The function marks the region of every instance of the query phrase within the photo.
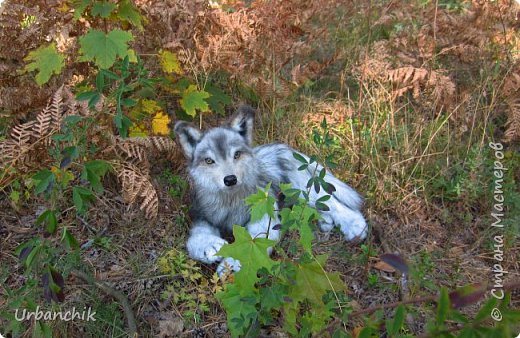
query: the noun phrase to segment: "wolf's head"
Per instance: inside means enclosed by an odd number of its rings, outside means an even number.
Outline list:
[[[213,128],[204,132],[184,121],[177,122],[174,129],[178,140],[189,163],[190,173],[197,188],[205,190],[209,193],[223,190],[231,192],[255,183],[247,180],[248,175],[256,171],[254,155],[251,147],[254,115],[254,110],[248,106],[241,106],[230,120],[219,127]]]

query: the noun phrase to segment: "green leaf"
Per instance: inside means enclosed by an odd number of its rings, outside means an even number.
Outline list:
[[[108,171],[112,169],[111,165],[107,162],[103,160],[93,160],[85,163],[83,170],[81,174],[81,178],[89,181],[94,191],[99,193],[103,191],[103,187],[101,183],[101,179]]]
[[[205,91],[199,91],[195,85],[191,85],[183,92],[182,97],[179,102],[181,106],[186,112],[189,116],[195,117],[197,110],[201,112],[205,112],[209,111],[209,107],[205,99],[209,98],[210,94]]]
[[[270,311],[272,309],[278,308],[284,304],[283,297],[287,295],[288,288],[284,285],[280,284],[272,284],[274,285],[260,288],[260,298],[262,309],[266,311]]]
[[[79,249],[79,244],[77,240],[67,228],[68,227],[64,227],[63,230],[63,234],[61,240],[61,241],[65,243],[69,249]]]
[[[255,222],[262,219],[266,214],[273,218],[274,218],[274,205],[276,201],[274,197],[270,196],[269,193],[271,183],[269,183],[264,190],[258,188],[257,193],[246,197],[245,201],[247,205],[251,207],[251,217],[250,222]]]
[[[176,54],[171,52],[167,50],[161,50],[159,53],[159,60],[162,68],[164,72],[169,73],[173,73],[181,75],[183,73],[182,68]]]
[[[344,329],[339,328],[333,333],[332,338],[351,338],[351,335],[350,335],[343,330]]]
[[[103,69],[110,68],[115,62],[117,57],[123,58],[128,55],[128,42],[134,39],[131,33],[117,29],[111,31],[107,34],[99,30],[91,29],[83,36],[79,38],[81,56],[79,61],[94,61],[96,65]]]
[[[221,115],[225,115],[225,106],[232,103],[231,97],[227,95],[220,89],[214,86],[207,86],[206,89],[210,96],[206,100],[208,103],[211,110]]]
[[[475,321],[480,321],[490,316],[492,309],[495,308],[498,302],[497,298],[493,297],[491,297],[482,307],[479,311],[475,317]]]
[[[402,304],[397,307],[394,317],[392,321],[390,321],[390,325],[387,325],[387,331],[389,335],[390,336],[394,336],[398,334],[402,327],[404,322],[405,311],[405,307]]]
[[[300,154],[296,152],[293,152],[293,157],[302,163],[306,164],[308,163],[306,159]]]
[[[53,43],[45,47],[42,46],[35,50],[30,52],[24,60],[30,62],[32,62],[25,66],[24,70],[29,71],[37,70],[36,79],[36,83],[41,86],[42,85],[49,81],[50,77],[54,74],[59,74],[64,66],[64,56],[56,51],[56,45]]]
[[[307,253],[312,253],[312,241],[314,238],[313,232],[310,223],[314,220],[319,219],[319,215],[317,211],[307,205],[306,201],[300,199],[299,203],[291,208],[285,208],[281,210],[280,214],[282,221],[282,223],[290,229],[297,229],[300,237],[299,242]]]
[[[254,285],[259,279],[256,272],[261,268],[265,268],[270,269],[275,262],[268,256],[268,248],[274,246],[277,242],[264,238],[258,238],[252,239],[246,228],[234,224],[233,228],[234,242],[231,244],[227,244],[222,247],[217,254],[224,257],[231,257],[240,261],[241,265],[240,271],[235,274],[235,284],[243,291],[249,291],[254,289]]]
[[[257,311],[255,306],[256,302],[256,294],[253,292],[244,296],[243,292],[237,284],[227,284],[225,290],[217,293],[216,297],[221,301],[226,310],[228,326],[230,330],[232,337],[238,337],[244,334],[246,330],[251,324],[253,320],[257,315]]]
[[[441,290],[439,301],[437,305],[437,315],[436,322],[437,320],[437,325],[443,325],[447,317],[450,307],[450,303],[449,294],[446,288],[443,287]]]
[[[459,338],[476,338],[480,336],[478,333],[478,331],[471,327],[466,327],[456,336]]]
[[[119,113],[114,116],[114,122],[118,130],[121,137],[126,138],[128,135],[128,131],[131,126],[132,126],[132,122],[126,115]]]
[[[143,30],[142,19],[141,15],[138,11],[129,0],[122,0],[119,5],[117,15],[120,19],[125,20],[129,22],[135,26],[141,31]]]
[[[345,285],[341,280],[338,273],[328,273],[323,270],[322,266],[325,265],[326,255],[316,256],[316,260],[309,263],[299,264],[296,267],[296,271],[295,284],[290,287],[289,296],[295,301],[302,301],[306,299],[310,301],[312,305],[322,308],[324,305],[322,298],[327,291],[336,291],[334,292],[346,291]]]
[[[102,2],[96,2],[93,6],[91,12],[92,16],[98,16],[102,18],[106,18],[110,17],[110,15],[114,10],[117,6],[113,3],[105,1],[100,1]]]
[[[77,20],[78,20],[89,5],[91,5],[92,1],[93,0],[76,0],[72,2],[72,6],[74,9],[74,19]]]
[[[79,186],[75,186],[74,188],[73,186],[73,201],[76,208],[79,213],[85,213],[87,209],[88,204],[94,200],[95,200],[95,197],[93,193],[89,190],[83,187]]]
[[[32,178],[36,181],[35,188],[35,194],[38,194],[43,192],[48,189],[49,185],[53,184],[55,181],[55,176],[51,171],[47,169],[43,169],[36,173]]]
[[[48,233],[52,234],[56,231],[57,223],[57,219],[55,211],[49,209],[44,212],[37,218],[36,223],[37,224],[45,223],[46,225],[46,230]]]

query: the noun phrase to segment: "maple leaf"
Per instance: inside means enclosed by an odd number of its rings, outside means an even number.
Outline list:
[[[96,2],[92,7],[92,8],[91,12],[92,16],[99,16],[102,18],[108,18],[112,12],[116,7],[115,3],[111,3],[106,1],[101,1],[103,2]]]
[[[240,261],[241,265],[241,270],[235,274],[235,283],[241,290],[246,291],[254,289],[254,285],[259,279],[256,272],[263,267],[270,269],[275,262],[268,256],[268,248],[274,246],[275,241],[264,238],[258,238],[252,239],[246,228],[234,224],[233,229],[233,233],[235,241],[231,244],[227,244],[222,247],[217,254],[218,256],[231,257]]]
[[[132,33],[116,29],[111,31],[107,34],[99,30],[91,29],[83,36],[79,38],[81,56],[79,61],[94,61],[101,69],[106,69],[112,66],[116,60],[117,55],[122,58],[128,55],[128,42],[133,39]]]
[[[129,0],[124,0],[120,2],[118,10],[117,15],[120,19],[125,20],[129,22],[135,26],[141,31],[143,31],[143,26],[141,22],[142,18],[138,11],[132,4]]]
[[[269,183],[264,190],[258,188],[257,193],[249,196],[245,200],[246,204],[251,207],[251,217],[250,222],[255,222],[263,218],[266,213],[272,218],[274,218],[274,203],[276,202],[275,198],[269,195],[269,191],[272,183]]]
[[[181,75],[183,72],[179,61],[176,54],[166,50],[163,50],[159,52],[159,58],[162,69],[167,73],[175,73]]]
[[[191,85],[183,92],[181,100],[179,102],[181,106],[186,112],[189,116],[195,117],[197,109],[202,112],[207,112],[209,109],[208,103],[204,99],[208,98],[211,95],[205,91],[198,91],[196,85]]]
[[[326,273],[322,267],[325,263],[326,255],[321,255],[316,257],[316,260],[309,263],[299,264],[296,265],[296,271],[295,284],[290,287],[289,296],[296,302],[308,299],[313,305],[318,306],[323,305],[322,297],[329,290],[337,292],[340,291],[345,291],[345,285],[341,280],[338,273]]]
[[[74,19],[77,20],[81,18],[81,16],[88,6],[91,5],[92,1],[93,0],[74,0],[76,1],[72,1],[72,6],[74,9]]]
[[[154,117],[152,120],[152,130],[154,134],[163,135],[167,135],[170,133],[169,122],[170,124],[170,119],[168,115],[162,112],[158,112]]]
[[[147,99],[142,99],[141,102],[141,107],[142,111],[148,114],[151,114],[162,111],[162,110],[161,106],[156,102],[158,101]]]
[[[24,60],[33,61],[24,67],[25,71],[32,71],[37,70],[38,72],[35,78],[37,84],[41,86],[47,82],[53,74],[59,74],[64,66],[64,56],[57,52],[55,43],[53,43],[45,47],[43,46],[35,50],[30,52]]]
[[[213,111],[221,115],[225,115],[225,106],[231,104],[232,101],[230,96],[226,95],[223,91],[218,88],[214,86],[209,85],[205,88],[210,95],[210,97],[205,101],[207,101],[212,111]]]
[[[228,326],[233,337],[237,337],[241,336],[251,323],[257,317],[257,311],[255,305],[257,302],[257,294],[254,292],[245,295],[237,284],[227,284],[225,291],[219,292],[216,296],[222,303],[228,315],[227,322],[228,320]]]

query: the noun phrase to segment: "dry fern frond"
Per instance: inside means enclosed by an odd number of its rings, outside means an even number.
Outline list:
[[[63,98],[73,95],[68,90],[61,86],[54,94],[46,107],[36,116],[35,120],[20,124],[13,127],[10,133],[10,138],[0,142],[0,156],[2,156],[2,161],[0,167],[6,170],[0,177],[0,187],[10,180],[11,174],[16,166],[16,172],[26,173],[47,163],[50,159],[48,152],[48,146],[50,141],[49,137],[58,131],[63,117],[74,112],[74,106],[63,104]]]
[[[419,97],[420,91],[420,87],[421,83],[424,83],[428,75],[428,70],[421,68],[417,68],[409,66],[395,69],[388,72],[388,80],[397,87],[392,94],[393,98],[399,97],[403,95],[411,89],[415,98]]]
[[[179,153],[178,147],[175,141],[168,137],[154,136],[149,137],[138,137],[128,138],[124,140],[125,143],[130,144],[137,145],[143,147],[148,151],[147,156],[154,155],[165,155],[167,159],[172,159],[176,158]]]
[[[125,202],[129,204],[133,204],[140,200],[140,210],[144,211],[145,217],[150,219],[156,217],[158,212],[158,195],[148,176],[140,172],[139,168],[128,163],[112,162],[118,173],[117,174],[122,186],[122,196]]]
[[[388,71],[388,81],[398,88],[393,89],[392,96],[394,99],[404,95],[406,93],[411,90],[415,98],[419,97],[421,93],[421,88],[430,89],[435,101],[442,101],[445,103],[449,103],[456,91],[456,87],[453,81],[448,76],[444,75],[438,71],[429,71],[423,68],[418,68],[410,66],[407,66]]]
[[[520,90],[520,74],[516,72],[514,72],[509,75],[505,80],[502,90],[502,94],[507,97],[508,97]]]
[[[508,116],[507,129],[504,135],[504,142],[510,142],[515,141],[520,139],[520,98],[508,100]]]

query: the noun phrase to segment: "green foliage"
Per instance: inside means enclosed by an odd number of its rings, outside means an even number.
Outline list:
[[[235,242],[223,246],[217,255],[231,257],[240,261],[242,269],[234,275],[234,283],[226,285],[224,290],[218,293],[217,297],[227,312],[228,326],[233,336],[254,336],[258,334],[260,326],[272,324],[274,316],[279,313],[284,319],[284,330],[292,335],[307,336],[317,333],[324,329],[334,315],[334,309],[337,305],[339,295],[347,290],[338,273],[327,273],[324,268],[327,256],[314,256],[311,248],[313,237],[312,226],[319,218],[317,211],[308,205],[310,188],[316,184],[330,188],[324,180],[325,174],[320,171],[318,180],[313,180],[307,191],[301,191],[292,188],[290,184],[282,184],[278,211],[274,207],[276,200],[269,194],[270,184],[264,189],[259,189],[257,193],[246,198],[246,202],[251,210],[251,222],[257,221],[267,216],[273,221],[279,213],[282,222],[278,227],[284,232],[293,231],[300,235],[300,240],[293,249],[286,251],[274,242],[264,238],[252,238],[245,228],[235,225],[233,229]],[[294,153],[295,158],[306,164],[300,170],[306,170],[309,165],[313,165],[316,159],[308,161],[300,154]],[[272,246],[281,259],[275,261],[269,257],[268,250]],[[325,203],[326,198],[320,202]]]
[[[56,50],[56,45],[53,43],[45,47],[42,46],[35,50],[30,52],[24,60],[30,62],[30,63],[25,66],[24,71],[33,71],[37,70],[36,78],[36,83],[40,86],[48,82],[53,74],[60,74],[62,69],[64,66],[64,56]]]
[[[119,2],[119,6],[117,14],[118,18],[125,21],[129,22],[143,32],[142,17],[138,11],[133,5],[130,0],[123,0]]]
[[[103,69],[109,69],[115,62],[117,57],[123,58],[127,56],[129,52],[128,47],[128,42],[134,39],[130,32],[123,31],[119,29],[115,29],[107,33],[94,29],[90,29],[87,34],[79,38],[81,56],[79,61],[94,61],[96,65]]]
[[[169,275],[171,279],[166,286],[165,290],[161,294],[161,299],[168,300],[176,307],[176,310],[181,312],[186,322],[199,322],[202,316],[210,310],[210,304],[216,302],[211,296],[214,291],[220,288],[218,276],[209,280],[202,274],[200,266],[194,261],[188,258],[186,254],[173,249],[164,253],[158,260],[158,267],[161,273]]]
[[[100,1],[102,2],[95,2],[92,7],[91,14],[93,16],[98,16],[102,18],[108,18],[112,12],[117,8],[116,4],[110,2],[104,1]]]
[[[201,90],[197,90],[197,86],[191,85],[183,92],[182,97],[179,102],[181,106],[186,112],[190,116],[195,117],[197,111],[204,112],[209,111],[209,107],[207,102],[204,100],[210,97],[210,95],[208,92]]]
[[[256,194],[248,196],[245,200],[246,204],[251,207],[251,222],[255,222],[258,221],[264,217],[264,215],[268,215],[269,217],[274,218],[274,210],[275,198],[269,195],[271,183],[269,183],[264,190],[259,188]]]
[[[276,242],[268,239],[259,237],[252,239],[247,230],[243,227],[236,225],[232,228],[235,241],[231,244],[225,245],[219,250],[218,255],[226,257],[231,257],[239,260],[241,264],[241,270],[235,274],[235,283],[241,292],[247,293],[254,290],[254,285],[259,279],[256,273],[260,268],[265,268],[269,270],[272,266],[274,262],[268,255],[268,248],[274,245]]]

